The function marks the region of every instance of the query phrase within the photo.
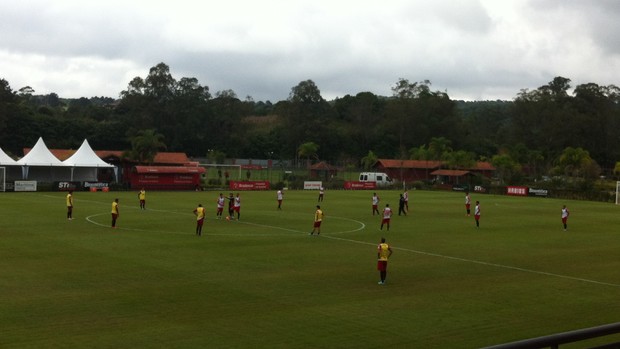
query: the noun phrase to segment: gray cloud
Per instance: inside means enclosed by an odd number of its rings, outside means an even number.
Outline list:
[[[561,75],[573,80],[573,85],[581,83],[617,84],[620,77],[620,36],[616,35],[619,28],[620,1],[543,0],[526,2],[515,0],[414,1],[396,0],[383,4],[371,4],[345,0],[337,2],[322,0],[290,2],[284,0],[213,2],[183,0],[155,5],[143,0],[124,2],[117,0],[100,3],[67,0],[59,2],[29,0],[16,3],[0,3],[3,20],[0,24],[0,63],[3,75],[15,90],[29,84],[39,93],[55,92],[64,97],[104,95],[117,97],[134,76],[146,77],[150,67],[162,62],[169,64],[174,78],[195,77],[213,91],[233,89],[241,99],[248,95],[257,100],[279,101],[287,98],[291,88],[304,80],[313,79],[326,99],[367,91],[390,96],[392,87],[400,77],[412,81],[431,80],[433,89],[445,91],[454,99],[513,99],[522,88],[536,88]]]

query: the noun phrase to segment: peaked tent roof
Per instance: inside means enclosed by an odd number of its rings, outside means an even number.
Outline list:
[[[68,166],[79,167],[115,167],[105,162],[100,158],[99,158],[90,146],[86,138],[79,149],[71,156],[61,163]]]
[[[17,165],[16,161],[10,157],[0,148],[0,165]]]
[[[64,166],[61,161],[52,154],[47,147],[44,142],[42,138],[40,137],[34,147],[22,158],[15,163],[20,165],[37,166]]]

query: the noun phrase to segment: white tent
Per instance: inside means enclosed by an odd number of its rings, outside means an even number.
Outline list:
[[[5,175],[5,179],[11,180],[20,179],[21,177],[21,169],[19,165],[16,161],[9,156],[0,148],[0,167],[5,167],[6,169]]]
[[[71,181],[97,181],[97,172],[99,168],[114,168],[114,166],[107,163],[97,156],[90,146],[86,138],[79,149],[69,158],[62,162],[62,164],[71,168]]]
[[[67,176],[68,172],[64,164],[49,151],[42,138],[40,137],[34,147],[24,157],[17,161],[17,164],[22,166],[22,179],[47,181],[68,180]]]
[[[14,160],[9,156],[0,148],[0,166],[13,165],[17,165],[15,160]]]

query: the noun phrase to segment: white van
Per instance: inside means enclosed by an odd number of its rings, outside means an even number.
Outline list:
[[[362,182],[376,182],[376,183],[378,187],[387,186],[393,184],[393,182],[391,178],[385,173],[373,172],[362,172],[359,177],[359,181]]]

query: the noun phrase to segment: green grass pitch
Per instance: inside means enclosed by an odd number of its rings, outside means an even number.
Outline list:
[[[379,231],[380,217],[371,215],[371,191],[327,191],[321,206],[326,214],[320,237],[309,236],[318,194],[310,191],[286,191],[282,210],[278,212],[275,192],[242,192],[241,221],[215,220],[217,192],[148,192],[146,212],[138,208],[137,192],[74,192],[74,221],[66,220],[65,193],[0,193],[0,348],[474,348],[620,321],[620,206],[602,203],[474,194],[482,207],[481,227],[476,230],[473,218],[465,215],[463,193],[410,191],[410,214],[397,216],[397,191],[379,191],[381,209],[388,202],[395,210],[390,231]],[[383,236],[394,249],[385,286],[377,285],[376,246]],[[201,202],[208,211],[202,237],[195,236],[195,218],[191,211]],[[118,229],[110,229],[110,207],[115,196],[121,199]],[[570,209],[569,230],[563,231],[559,214],[563,203]]]

